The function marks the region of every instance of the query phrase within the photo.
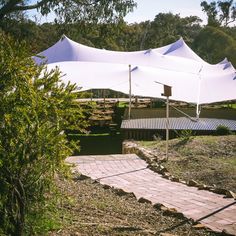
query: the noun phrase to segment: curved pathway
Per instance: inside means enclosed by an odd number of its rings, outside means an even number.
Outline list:
[[[204,190],[199,190],[194,187],[190,187],[180,183],[175,182],[162,178],[163,177],[147,168],[147,163],[134,154],[121,155],[87,156],[75,156],[67,158],[66,162],[75,164],[75,167],[80,173],[100,182],[101,184],[108,185],[112,187],[122,189],[126,192],[133,192],[138,199],[142,197],[152,202],[152,204],[160,203],[169,208],[174,208],[179,212],[183,213],[186,217],[195,220],[195,221],[222,208],[224,209],[200,221],[203,224],[213,230],[220,232],[224,230],[236,236],[236,204],[232,205],[235,201],[232,199],[227,199],[220,195]]]

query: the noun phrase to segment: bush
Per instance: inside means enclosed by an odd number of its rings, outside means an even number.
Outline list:
[[[77,144],[69,144],[63,131],[65,128],[72,129],[76,128],[82,130],[86,125],[84,114],[82,108],[75,102],[76,94],[72,92],[76,89],[74,85],[60,83],[60,72],[57,70],[47,72],[43,66],[37,67],[27,52],[26,45],[15,42],[10,38],[1,34],[0,49],[0,159],[0,227],[6,235],[21,235],[24,233],[26,217],[30,209],[31,213],[34,205],[40,206],[43,201],[45,194],[50,188],[55,171],[61,167],[65,158],[72,153],[72,147],[77,148]]]
[[[193,139],[193,136],[196,134],[191,130],[179,130],[181,131],[176,132],[178,131],[175,131],[176,134],[179,139],[184,142],[187,142]]]
[[[231,134],[231,133],[230,129],[226,126],[223,125],[219,125],[216,129],[216,134],[219,135],[227,135]]]

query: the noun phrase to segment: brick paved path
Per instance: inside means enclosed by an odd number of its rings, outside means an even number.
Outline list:
[[[204,190],[199,190],[195,187],[191,187],[162,178],[159,174],[155,173],[147,168],[147,163],[134,154],[128,154],[124,155],[87,156],[77,156],[67,158],[67,162],[75,164],[78,171],[84,175],[88,176],[94,180],[98,180],[101,184],[105,184],[117,188],[122,189],[126,192],[133,192],[138,199],[142,197],[151,201],[153,204],[160,203],[169,208],[175,208],[178,212],[182,212],[186,217],[196,220],[234,202],[234,199],[227,199],[220,195]],[[201,221],[201,223],[215,231],[221,231],[225,229],[232,234],[236,235],[236,204],[235,204]]]

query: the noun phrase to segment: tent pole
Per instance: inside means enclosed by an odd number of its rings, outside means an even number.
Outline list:
[[[106,95],[106,91],[107,90],[103,89],[103,107],[105,112],[106,106],[106,98],[105,100]]]
[[[130,121],[131,115],[131,65],[129,65],[129,105],[128,118]]]
[[[201,76],[201,72],[203,68],[203,65],[202,65],[198,73],[199,80],[198,85],[198,95],[197,100],[196,115],[196,119],[198,120],[200,116],[201,108],[199,102],[200,104],[200,100],[201,86],[201,82],[202,78]]]
[[[199,103],[197,103],[196,112],[196,119],[199,119],[201,110],[200,107]]]

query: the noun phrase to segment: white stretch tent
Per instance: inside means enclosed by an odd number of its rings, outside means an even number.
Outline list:
[[[34,57],[36,63],[47,63],[49,70],[58,67],[65,76],[61,78],[65,82],[70,81],[77,84],[82,90],[97,89],[110,89],[129,94],[129,69],[128,65],[131,65],[132,85],[132,94],[137,96],[160,97],[164,87],[153,82],[157,81],[172,87],[172,95],[171,99],[191,103],[197,104],[197,108],[201,104],[211,103],[236,99],[236,89],[235,70],[231,63],[226,59],[219,63],[214,65],[209,64],[203,60],[186,45],[182,38],[174,43],[163,47],[144,51],[126,52],[119,52],[93,48],[75,42],[64,36],[56,44],[39,54],[45,58]]]

